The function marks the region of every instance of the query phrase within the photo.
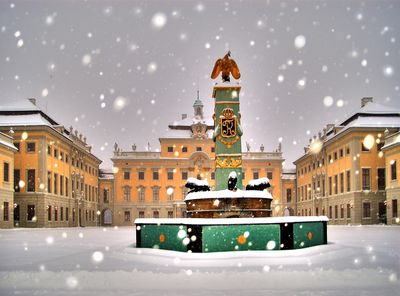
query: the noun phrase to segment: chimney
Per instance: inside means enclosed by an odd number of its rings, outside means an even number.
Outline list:
[[[32,104],[36,106],[36,99],[34,98],[28,98],[28,99]]]
[[[183,120],[187,118],[187,114],[182,114],[181,117],[182,115],[182,120]]]
[[[368,103],[372,103],[373,101],[373,97],[363,97],[361,100],[361,107],[363,107]]]

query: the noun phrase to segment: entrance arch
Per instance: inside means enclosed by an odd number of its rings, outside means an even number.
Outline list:
[[[112,223],[112,211],[109,209],[105,209],[103,212],[103,224],[106,225],[111,225]]]

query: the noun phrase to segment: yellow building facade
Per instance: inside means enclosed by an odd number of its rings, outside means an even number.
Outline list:
[[[91,148],[86,142],[86,138],[71,128],[67,130],[38,108],[33,98],[29,100],[15,102],[8,105],[0,106],[0,131],[12,136],[14,144],[18,149],[14,156],[13,182],[14,192],[14,226],[29,227],[59,227],[96,225],[98,205],[98,172],[101,161],[91,153]]]
[[[387,224],[400,224],[400,212],[399,208],[400,198],[400,168],[399,170],[400,162],[400,132],[398,132],[391,134],[387,131],[385,139],[385,145],[382,149],[385,155],[385,163],[387,175],[386,182],[386,190],[387,198],[386,202],[387,208]]]
[[[112,225],[131,225],[136,218],[166,218],[185,217],[186,208],[184,199],[188,191],[185,187],[186,180],[190,177],[207,180],[212,190],[215,188],[215,144],[212,139],[212,134],[214,130],[214,123],[212,119],[203,116],[203,103],[198,99],[193,104],[194,112],[193,116],[182,115],[181,120],[169,125],[167,133],[159,138],[160,148],[153,152],[150,146],[146,151],[137,151],[136,144],[129,150],[123,150],[116,145],[112,159],[114,171],[114,181],[110,181],[110,175],[100,179],[100,187],[103,201],[110,192],[110,198],[108,204],[102,204],[102,222],[111,220],[105,216],[112,212]],[[265,152],[262,146],[259,151],[242,152],[243,170],[243,185],[247,184],[249,180],[265,177],[269,178],[271,182],[270,191],[274,197],[273,208],[273,215],[282,215],[285,209],[285,205],[282,201],[282,153],[280,149],[274,152]],[[287,182],[294,184],[294,179]]]
[[[310,141],[309,145],[305,149],[305,154],[295,161],[297,177],[297,215],[305,216],[314,215],[327,215],[331,224],[367,224],[384,223],[386,219],[386,179],[385,158],[382,148],[385,142],[385,131],[391,133],[398,131],[400,127],[399,110],[373,103],[372,98],[362,98],[362,108],[337,125],[329,125]]]
[[[14,167],[14,153],[18,150],[13,144],[13,138],[5,134],[0,132],[0,163],[1,167],[0,174],[0,228],[12,228],[14,221],[13,211],[14,207],[14,191],[13,187],[14,181],[13,173]]]

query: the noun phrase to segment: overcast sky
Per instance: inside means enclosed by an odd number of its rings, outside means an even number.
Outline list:
[[[241,71],[241,109],[244,132],[242,143],[249,142],[253,150],[258,150],[261,143],[270,151],[275,150],[281,137],[286,167],[292,167],[295,159],[301,156],[309,138],[320,131],[327,124],[339,121],[359,108],[361,97],[372,96],[377,103],[400,108],[400,20],[400,1],[188,1],[2,1],[0,5],[0,102],[36,97],[40,107],[67,128],[72,125],[85,135],[93,146],[93,153],[104,161],[103,166],[110,166],[114,141],[124,149],[129,149],[134,142],[141,151],[150,141],[153,151],[160,147],[158,139],[164,133],[168,124],[180,119],[181,113],[193,113],[192,107],[198,88],[205,107],[205,114],[211,117],[213,108],[212,87],[215,82],[209,76],[215,61],[230,50]]]

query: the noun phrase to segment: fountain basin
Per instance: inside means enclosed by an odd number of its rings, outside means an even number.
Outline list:
[[[136,248],[154,248],[186,252],[211,252],[234,251],[263,250],[280,250],[297,249],[319,245],[327,244],[327,226],[328,218],[324,216],[313,216],[301,217],[292,216],[288,217],[252,218],[226,218],[216,219],[194,218],[164,219],[136,219]]]
[[[214,191],[203,191],[190,193],[186,196],[185,200],[188,218],[241,218],[264,217],[271,217],[271,204],[272,198],[271,194],[267,191],[248,190],[246,191],[238,189],[237,191],[224,190]]]

